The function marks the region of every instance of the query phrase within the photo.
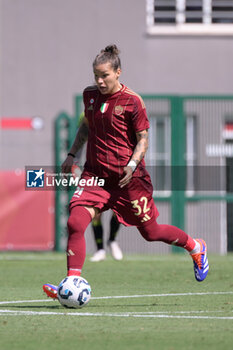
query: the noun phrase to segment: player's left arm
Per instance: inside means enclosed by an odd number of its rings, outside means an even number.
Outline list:
[[[138,165],[144,157],[148,148],[148,130],[143,130],[136,133],[137,143],[132,156],[129,162],[125,168],[124,166],[124,172],[125,176],[119,181],[119,185],[121,188],[128,184],[130,181],[132,177],[133,173]]]

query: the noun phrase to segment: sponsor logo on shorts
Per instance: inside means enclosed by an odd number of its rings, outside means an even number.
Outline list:
[[[141,221],[141,222],[145,222],[150,220],[152,218],[147,214],[146,214]]]

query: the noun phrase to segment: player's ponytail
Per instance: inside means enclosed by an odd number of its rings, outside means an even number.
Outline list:
[[[121,68],[121,62],[119,56],[120,51],[119,50],[116,45],[112,44],[105,47],[105,49],[101,50],[101,51],[96,57],[93,63],[93,68],[94,68],[98,65],[103,64],[109,62],[111,65],[114,71],[115,71],[119,68]]]

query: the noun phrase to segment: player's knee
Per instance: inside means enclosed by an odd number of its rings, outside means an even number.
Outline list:
[[[146,241],[150,242],[155,241],[154,236],[153,237],[149,234],[151,233],[145,232],[143,231],[142,233],[141,230],[139,230],[142,236]]]
[[[138,227],[140,233],[145,240],[151,242],[149,241],[154,241],[154,239],[151,234],[152,233],[145,228],[143,227]]]
[[[68,219],[67,224],[68,231],[69,235],[70,235],[76,231],[77,224],[77,220],[74,215],[71,214]]]
[[[94,226],[98,226],[102,225],[100,218],[94,218],[92,221],[92,225]]]
[[[158,225],[155,221],[146,226],[140,227],[138,227],[138,229],[140,233],[145,240],[150,242],[153,241],[159,240],[158,234]]]
[[[92,218],[90,214],[85,208],[80,206],[76,206],[71,209],[69,219],[68,217],[67,226],[69,235],[76,234],[84,234],[87,227],[90,222],[91,222]]]

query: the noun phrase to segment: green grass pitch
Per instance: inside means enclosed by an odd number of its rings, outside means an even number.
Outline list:
[[[93,263],[86,260],[82,274],[92,286],[92,298],[89,304],[81,309],[65,309],[56,301],[47,299],[41,288],[44,283],[58,283],[66,275],[66,259],[64,253],[12,253],[2,252],[0,256],[1,271],[0,280],[0,350],[66,349],[93,350],[113,349],[144,349],[172,350],[207,349],[233,349],[233,254],[222,257],[209,255],[210,271],[206,281],[199,283],[195,281],[191,258],[186,254],[178,254],[166,256],[126,256],[123,261],[115,262],[109,257],[105,262]]]

